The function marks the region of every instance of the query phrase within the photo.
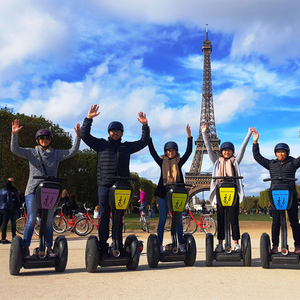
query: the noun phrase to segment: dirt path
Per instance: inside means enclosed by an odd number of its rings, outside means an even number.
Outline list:
[[[270,233],[270,222],[241,222],[241,233],[246,231],[251,235],[252,251],[252,267],[243,267],[242,262],[232,263],[226,263],[214,262],[214,266],[209,268],[205,266],[205,236],[202,232],[194,234],[197,245],[197,258],[194,267],[186,267],[183,262],[171,263],[160,263],[156,269],[149,269],[147,262],[146,250],[142,252],[139,266],[136,271],[127,271],[126,267],[116,267],[98,268],[96,273],[87,273],[85,269],[85,255],[86,237],[82,238],[72,234],[66,235],[68,241],[69,253],[68,265],[64,273],[57,273],[52,269],[40,269],[28,270],[22,269],[19,276],[10,276],[8,269],[9,245],[0,245],[0,280],[2,295],[1,299],[38,299],[42,297],[50,299],[58,298],[64,299],[168,299],[193,297],[214,299],[229,298],[249,299],[254,298],[261,299],[298,298],[298,289],[300,277],[300,265],[272,265],[270,269],[261,269],[259,254],[259,239],[262,232]],[[139,231],[135,231],[136,236],[146,244],[148,235]],[[170,242],[169,233],[165,233],[165,242]],[[38,245],[36,238],[32,243],[32,249]],[[289,230],[289,244],[293,245],[291,238],[291,234]],[[126,236],[134,232],[125,232]],[[291,245],[291,251],[295,248]]]

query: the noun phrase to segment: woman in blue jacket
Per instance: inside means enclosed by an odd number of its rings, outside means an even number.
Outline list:
[[[2,226],[2,230],[1,243],[4,244],[8,244],[11,242],[6,239],[7,227],[7,225],[9,220],[12,204],[12,185],[11,181],[7,181],[3,188],[0,191],[0,226]]]

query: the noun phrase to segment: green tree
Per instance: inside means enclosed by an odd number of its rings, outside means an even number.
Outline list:
[[[259,206],[258,201],[259,203],[259,198],[254,196],[247,196],[243,202],[242,202],[240,206],[244,209],[249,210],[251,210],[255,208],[258,208]]]
[[[268,208],[270,203],[269,198],[269,189],[267,189],[265,190],[260,192],[259,201],[259,206],[263,208]]]

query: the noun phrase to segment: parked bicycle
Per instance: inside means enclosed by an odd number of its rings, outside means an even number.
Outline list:
[[[17,219],[16,222],[16,230],[18,233],[23,235],[25,226],[28,218],[27,215],[25,204],[25,202],[24,202],[21,207],[21,215],[23,215],[23,216]],[[36,224],[34,228],[34,232],[38,237],[39,235],[40,219],[38,215],[36,219]]]
[[[93,210],[94,209],[86,207],[86,203],[83,204],[85,211],[84,217],[77,221],[77,224],[74,225],[75,229],[75,233],[80,236],[85,236],[89,234],[96,228],[97,231],[98,229],[98,218],[96,222],[91,216],[89,212]],[[112,213],[110,213],[109,230],[109,237],[111,237],[112,233]],[[123,232],[125,232],[124,216],[123,219]]]
[[[149,230],[148,223],[146,215],[143,211],[143,208],[136,206],[135,207],[139,209],[140,213],[140,221],[141,229],[144,231],[149,233]]]
[[[80,212],[73,210],[72,213],[72,218],[70,222],[63,213],[63,208],[65,205],[64,203],[61,207],[57,207],[58,214],[53,217],[53,230],[58,233],[60,234],[66,231],[73,231],[76,223],[81,220],[84,219],[84,214]],[[83,226],[83,223],[78,223],[77,226],[79,226],[81,231],[86,231],[90,229],[85,226]]]
[[[216,223],[212,216],[212,214],[205,214],[201,213],[200,212],[199,217],[200,215],[199,222],[193,214],[191,209],[189,207],[189,215],[187,216],[183,216],[182,220],[183,224],[183,229],[185,233],[191,233],[191,234],[195,233],[198,229],[203,232],[203,230],[206,234],[210,233],[214,236],[216,233]]]

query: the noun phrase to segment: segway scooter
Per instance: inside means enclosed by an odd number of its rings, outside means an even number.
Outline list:
[[[291,208],[293,197],[293,191],[292,187],[288,185],[286,181],[297,181],[297,178],[287,178],[280,177],[276,178],[267,178],[262,181],[280,181],[283,183],[277,183],[270,187],[269,192],[269,197],[272,209],[279,211],[280,215],[281,247],[281,252],[274,254],[269,253],[271,249],[270,244],[270,238],[267,233],[263,233],[260,240],[260,255],[261,263],[263,268],[270,268],[270,262],[277,264],[299,264],[300,260],[300,255],[289,251],[289,247],[287,243],[287,233],[286,210]]]
[[[159,261],[164,262],[184,261],[186,266],[190,266],[194,265],[196,257],[196,244],[193,235],[188,233],[183,235],[183,242],[186,246],[186,252],[180,252],[177,245],[177,231],[176,233],[177,218],[181,218],[183,211],[186,205],[188,194],[185,184],[178,184],[167,185],[171,186],[166,196],[167,200],[168,208],[172,213],[173,217],[171,227],[171,235],[172,243],[167,245],[165,250],[162,254],[160,251],[160,242],[158,236],[152,233],[148,238],[147,245],[147,256],[148,264],[150,268],[156,268]]]
[[[241,241],[241,251],[236,251],[231,247],[230,224],[230,219],[229,208],[235,205],[237,200],[237,192],[238,194],[237,186],[235,182],[236,179],[242,179],[243,177],[227,177],[212,177],[212,180],[220,179],[221,181],[216,188],[216,194],[218,205],[224,207],[225,238],[225,247],[224,251],[218,252],[214,251],[213,239],[213,235],[209,233],[206,236],[206,266],[213,266],[213,259],[219,262],[238,261],[243,260],[243,266],[251,266],[251,242],[250,237],[248,233],[243,233]]]
[[[122,227],[122,218],[129,203],[132,193],[132,188],[128,180],[138,180],[134,178],[122,177],[113,177],[118,181],[110,188],[109,199],[109,203],[112,210],[113,219],[112,230],[112,243],[108,248],[108,253],[103,253],[100,248],[98,238],[93,235],[88,238],[86,246],[85,256],[86,270],[91,273],[95,272],[98,265],[102,267],[109,266],[119,266],[126,265],[128,270],[136,270],[139,262],[140,254],[139,242],[135,235],[130,235],[125,239],[124,247],[122,244],[122,230],[118,230]]]
[[[68,257],[68,247],[66,238],[63,236],[58,236],[55,240],[53,249],[56,257],[48,257],[45,250],[46,242],[46,227],[48,215],[48,211],[56,208],[61,198],[62,188],[58,181],[65,181],[65,179],[60,179],[52,177],[40,176],[36,176],[35,179],[44,179],[37,187],[35,197],[37,206],[40,211],[39,247],[35,248],[33,255],[28,258],[23,258],[23,239],[19,236],[15,236],[12,241],[10,250],[9,265],[9,271],[11,275],[15,275],[19,274],[21,268],[27,269],[38,268],[49,268],[54,267],[57,272],[63,272],[66,268]]]

